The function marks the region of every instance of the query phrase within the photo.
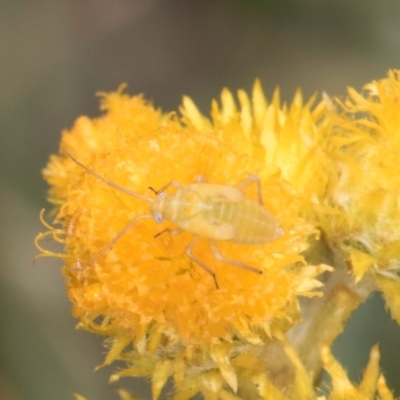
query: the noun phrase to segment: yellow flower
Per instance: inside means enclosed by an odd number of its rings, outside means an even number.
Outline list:
[[[332,160],[332,165],[330,170],[329,187],[325,200],[330,208],[322,217],[321,224],[333,249],[338,249],[349,262],[357,282],[365,275],[372,275],[378,287],[382,290],[394,317],[400,323],[398,308],[400,301],[400,177],[398,163],[398,156],[400,149],[400,71],[390,71],[387,78],[364,85],[365,94],[357,93],[353,88],[349,88],[347,98],[343,103],[339,101],[339,115],[331,114],[334,125],[328,141],[327,151]]]
[[[101,95],[101,108],[105,113],[95,120],[80,116],[72,129],[63,133],[59,155],[52,156],[43,174],[50,185],[50,200],[59,207],[56,221],[63,229],[50,228],[49,232],[39,235],[38,242],[47,234],[65,243],[65,264],[63,271],[67,279],[67,289],[79,327],[109,336],[110,351],[103,365],[119,358],[127,362],[127,368],[113,376],[113,381],[122,376],[152,376],[153,398],[157,399],[168,378],[172,376],[176,386],[176,399],[187,399],[201,391],[206,398],[240,398],[232,393],[256,389],[257,383],[246,383],[266,369],[266,358],[274,362],[274,355],[268,356],[264,347],[266,343],[280,343],[284,333],[300,319],[298,296],[315,296],[320,283],[314,278],[329,267],[308,265],[301,254],[308,246],[309,235],[316,235],[315,226],[303,218],[313,196],[325,189],[326,181],[312,156],[319,150],[320,130],[326,128],[323,118],[324,103],[311,110],[313,100],[303,105],[300,91],[290,107],[280,105],[278,91],[269,105],[263,94],[260,84],[256,81],[251,101],[243,91],[239,92],[240,109],[228,89],[222,92],[221,105],[214,101],[210,120],[203,116],[189,98],[184,98],[181,120],[174,113],[164,114],[139,96],[131,97],[123,94],[123,86],[115,93]],[[127,194],[98,178],[95,174],[147,198],[154,196],[149,187],[158,190],[173,179],[187,186],[201,174],[208,182],[231,187],[252,174],[260,176],[265,206],[284,230],[283,237],[264,245],[247,245],[225,242],[219,244],[222,255],[263,271],[261,275],[215,260],[204,238],[193,250],[194,254],[217,275],[218,290],[211,276],[185,254],[191,236],[189,232],[174,235],[167,233],[154,237],[163,229],[174,226],[172,220],[159,226],[151,219],[140,220],[114,243],[113,239],[135,218],[149,213],[149,202]],[[245,196],[257,199],[256,188],[249,187]],[[321,176],[320,185],[310,182],[311,175]],[[95,172],[90,173],[75,162],[68,154]],[[43,255],[53,254],[44,250]]]
[[[362,378],[361,382],[357,385],[350,382],[342,366],[335,360],[330,351],[328,346],[324,346],[322,350],[322,359],[326,370],[329,374],[331,378],[331,388],[329,397],[318,397],[318,400],[365,400],[370,399],[391,400],[395,399],[387,386],[384,378],[379,371],[379,360],[380,356],[378,346],[374,346],[371,351],[369,361]]]
[[[366,85],[367,96],[350,89],[349,98],[339,105],[338,112],[329,98],[315,105],[315,96],[305,103],[299,90],[290,105],[281,104],[278,89],[268,103],[257,80],[250,98],[243,90],[238,92],[238,105],[230,90],[223,89],[220,102],[212,101],[210,118],[205,117],[190,98],[184,97],[179,116],[156,109],[141,96],[131,97],[123,93],[124,85],[112,94],[100,93],[102,116],[95,119],[80,117],[71,129],[63,133],[59,155],[53,155],[43,173],[50,186],[49,199],[58,209],[54,227],[44,222],[49,231],[38,235],[36,242],[43,256],[56,256],[65,259],[63,272],[67,280],[67,291],[80,327],[106,336],[109,350],[102,367],[119,358],[126,366],[111,376],[112,383],[124,376],[151,376],[153,399],[158,399],[168,379],[172,379],[175,387],[172,399],[185,400],[201,393],[206,400],[292,399],[339,400],[394,399],[379,371],[379,350],[374,346],[361,383],[354,385],[328,349],[353,311],[377,286],[382,291],[394,317],[400,323],[399,236],[399,180],[395,158],[400,150],[400,85],[398,72],[390,72],[387,79]],[[175,188],[169,186],[162,195],[158,191],[171,181],[176,181],[194,195],[189,185],[196,182],[205,190],[205,182],[221,185],[227,191],[254,173],[260,178],[264,206],[271,214],[271,229],[278,232],[267,245],[245,244],[219,240],[220,253],[234,263],[221,262],[207,243],[210,233],[197,218],[195,229],[189,217],[193,211],[193,202],[179,200],[174,205],[180,213],[159,225],[154,199],[172,198]],[[310,266],[310,259],[325,259],[335,267],[322,298],[317,298],[322,283],[316,279],[319,274],[333,269],[323,264]],[[315,381],[323,367],[332,378],[328,395],[316,394]],[[41,248],[41,241],[49,236],[65,246],[65,253],[55,253]],[[246,197],[258,201],[257,187],[256,183],[243,190]],[[173,235],[177,221],[186,223],[188,230]],[[194,232],[205,233],[192,249],[190,243]],[[300,311],[300,296],[313,298]],[[318,243],[318,228],[323,231],[323,239]],[[121,398],[137,398],[121,391]],[[357,279],[347,273],[347,263]],[[252,269],[240,268],[235,261]]]
[[[312,202],[318,202],[327,185],[327,175],[321,165],[323,161],[322,146],[330,127],[330,119],[326,117],[326,101],[321,102],[314,107],[316,94],[304,104],[301,91],[297,91],[290,106],[285,104],[281,105],[279,89],[275,91],[269,104],[265,97],[260,83],[257,79],[254,85],[251,102],[244,90],[238,90],[240,109],[238,110],[234,97],[228,89],[224,89],[221,94],[221,107],[215,99],[211,108],[212,123],[202,115],[191,100],[185,96],[181,110],[185,124],[191,129],[202,131],[212,131],[214,135],[236,150],[250,154],[257,158],[262,163],[262,167],[269,175],[275,172],[290,183],[292,187],[303,194],[302,198],[301,213],[314,213],[310,210]]]
[[[384,378],[379,369],[379,362],[380,356],[378,346],[374,346],[370,354],[370,359],[359,384],[353,384],[349,379],[344,369],[336,360],[331,353],[329,346],[325,345],[322,350],[322,358],[325,370],[330,375],[329,395],[316,395],[313,385],[312,378],[306,370],[289,344],[285,343],[284,354],[292,363],[294,370],[294,377],[290,391],[281,392],[271,380],[266,372],[260,369],[259,373],[247,378],[249,382],[242,388],[241,398],[223,389],[223,383],[210,373],[203,384],[203,392],[206,398],[217,398],[230,400],[251,399],[255,398],[265,400],[290,400],[294,399],[325,400],[394,400],[394,396],[387,386]],[[122,400],[139,400],[139,398],[125,390],[119,389],[118,394]],[[247,369],[255,360],[247,355],[237,362]],[[76,400],[88,400],[79,394],[75,394]],[[196,382],[190,382],[191,388],[196,387]],[[187,399],[187,397],[178,396],[174,398]],[[186,395],[190,396],[190,390]],[[206,390],[211,388],[215,390]],[[214,396],[216,392],[218,397]]]

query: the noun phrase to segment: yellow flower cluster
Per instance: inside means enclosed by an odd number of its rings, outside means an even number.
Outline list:
[[[339,109],[337,113],[332,115],[333,126],[329,139],[328,154],[333,162],[330,170],[329,187],[325,202],[328,206],[327,211],[321,218],[322,227],[333,249],[340,252],[349,262],[357,282],[367,274],[373,276],[375,282],[383,292],[393,317],[400,323],[400,178],[398,163],[398,154],[400,154],[400,71],[390,71],[387,78],[364,85],[365,95],[360,94],[350,87],[347,99],[343,102],[338,101]]]
[[[38,235],[37,244],[44,256],[61,256],[65,261],[63,272],[67,280],[67,289],[80,327],[109,337],[109,351],[103,366],[121,358],[128,366],[111,377],[113,381],[125,376],[152,376],[153,399],[158,399],[168,379],[172,378],[175,385],[174,400],[185,400],[201,392],[205,399],[326,399],[315,395],[313,384],[318,371],[307,371],[285,334],[301,320],[299,296],[313,298],[322,294],[317,276],[333,269],[325,264],[312,265],[309,246],[318,236],[319,223],[329,247],[349,260],[357,280],[372,270],[393,309],[400,298],[396,292],[399,249],[395,243],[400,230],[394,222],[399,215],[399,176],[393,168],[400,141],[399,92],[398,73],[391,72],[388,79],[368,85],[370,97],[365,98],[352,90],[338,112],[329,98],[315,105],[315,97],[304,103],[299,90],[290,106],[280,103],[278,89],[268,103],[257,80],[251,98],[243,91],[238,92],[239,107],[230,91],[223,89],[220,102],[212,101],[211,119],[203,116],[192,100],[185,97],[179,114],[162,112],[139,96],[131,97],[125,94],[123,85],[113,94],[100,93],[103,115],[96,119],[80,117],[71,130],[63,132],[59,155],[52,156],[43,174],[50,185],[50,199],[58,208],[56,221],[62,228],[58,229],[46,224],[50,231]],[[158,226],[157,219],[143,218],[132,224],[137,217],[150,214],[151,201],[166,184],[175,180],[183,186],[205,181],[230,189],[252,174],[259,175],[265,207],[285,234],[264,245],[219,242],[220,253],[234,263],[221,262],[207,245],[207,235],[196,244],[192,252],[203,265],[196,264],[186,251],[191,240],[191,231],[174,234],[174,219]],[[328,399],[372,399],[377,390],[384,400],[393,398],[379,374],[379,351],[374,349],[361,386],[353,386],[328,350],[333,338],[321,346],[323,364],[332,377],[332,391]],[[41,241],[47,235],[65,244],[65,254],[56,254],[41,248]],[[183,219],[188,218],[193,206],[182,202],[177,204]],[[248,198],[257,200],[257,185],[251,185],[243,194]],[[237,266],[235,262],[257,268],[261,275]],[[216,274],[219,287],[207,271],[204,265]],[[164,196],[169,197],[175,190],[168,189]],[[203,203],[215,201],[211,194]]]

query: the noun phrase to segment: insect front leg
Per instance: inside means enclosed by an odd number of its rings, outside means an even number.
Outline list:
[[[253,267],[235,260],[228,259],[222,256],[219,251],[216,240],[209,239],[209,246],[214,257],[217,260],[225,263],[234,265],[247,270],[258,274],[262,274],[262,271]]]
[[[260,178],[256,175],[250,175],[236,185],[234,186],[237,188],[242,192],[250,186],[251,184],[256,183],[257,187],[257,191],[258,199],[259,204],[263,205],[262,192],[261,187],[261,183]]]
[[[174,180],[172,180],[160,189],[158,190],[156,190],[151,187],[148,187],[157,195],[159,195],[165,192],[170,186],[174,186],[178,189],[182,187],[182,186],[178,181]]]
[[[219,289],[219,286],[217,281],[215,272],[210,269],[205,263],[193,255],[192,252],[193,249],[196,245],[200,239],[200,236],[194,235],[191,240],[185,251],[188,257],[202,268],[213,277],[216,288]]]
[[[146,218],[152,218],[152,215],[150,215],[144,214],[146,215],[141,215],[137,217],[128,223],[111,241],[92,257],[83,267],[86,267],[93,263],[95,260],[104,254],[115,245],[118,240],[132,227],[141,219]]]

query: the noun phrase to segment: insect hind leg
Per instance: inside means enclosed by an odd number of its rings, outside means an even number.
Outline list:
[[[213,255],[216,260],[239,267],[258,274],[262,274],[262,271],[256,268],[250,266],[241,262],[223,257],[220,253],[218,248],[217,243],[215,240],[209,239],[209,246]]]
[[[259,204],[263,205],[263,200],[262,196],[261,183],[260,178],[256,175],[252,174],[235,185],[236,188],[243,192],[248,187],[252,184],[255,183],[257,186],[257,192],[258,200]]]
[[[214,281],[216,288],[219,289],[219,287],[216,276],[215,272],[208,267],[205,263],[193,255],[192,251],[200,239],[200,236],[194,235],[196,236],[193,236],[190,242],[185,251],[187,256],[193,261],[206,271],[208,273],[211,275]]]

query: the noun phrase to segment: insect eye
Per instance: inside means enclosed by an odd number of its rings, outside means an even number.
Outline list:
[[[161,213],[155,213],[154,216],[154,218],[157,223],[161,223],[163,222],[163,218]]]

